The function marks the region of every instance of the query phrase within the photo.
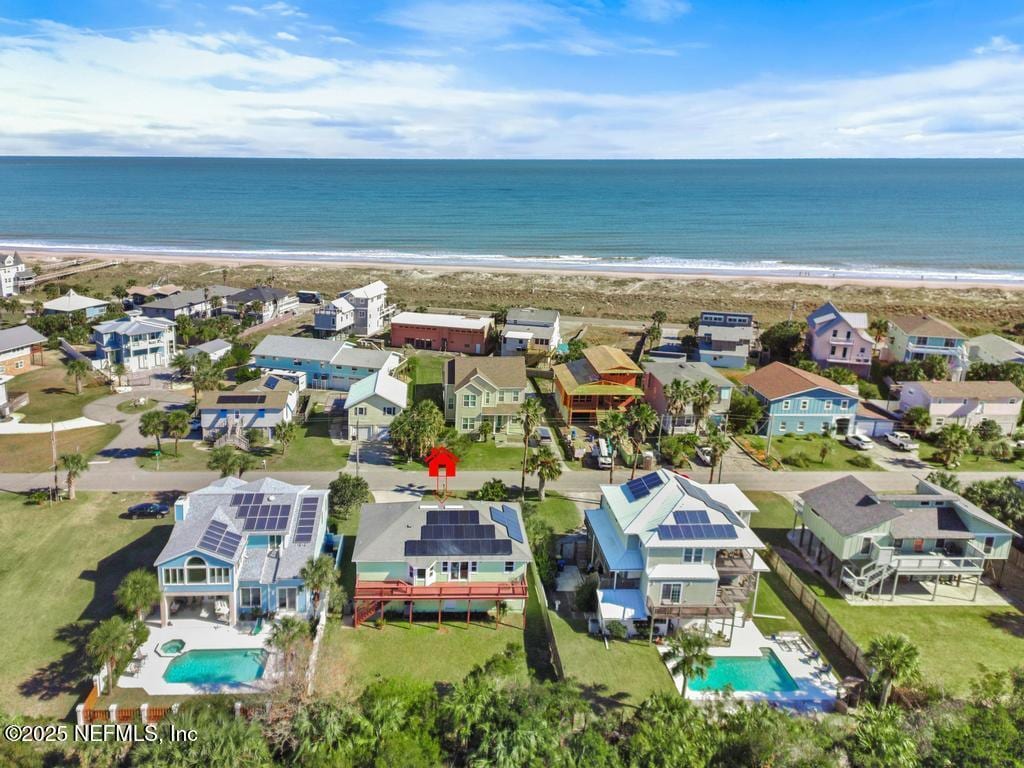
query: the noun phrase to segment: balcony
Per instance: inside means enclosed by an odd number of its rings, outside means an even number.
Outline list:
[[[744,603],[751,595],[755,579],[748,578],[737,584],[719,586],[716,592],[716,598],[714,603],[710,605],[690,604],[657,604],[647,598],[647,609],[650,616],[656,620],[673,619],[691,619],[696,617],[725,618],[733,616],[737,607]]]
[[[483,582],[461,581],[438,582],[428,585],[413,585],[401,580],[369,581],[357,579],[354,595],[355,600],[385,601],[398,600],[470,600],[475,599],[486,600],[525,599],[528,595],[528,589],[525,577],[507,582]]]
[[[722,550],[716,555],[715,567],[721,576],[741,576],[753,573],[754,564],[752,551],[734,550],[730,551]]]

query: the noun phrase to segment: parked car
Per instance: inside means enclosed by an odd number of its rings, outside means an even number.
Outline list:
[[[612,460],[608,445],[604,438],[599,438],[593,446],[592,453],[596,466],[600,469],[609,469],[612,465]]]
[[[845,443],[852,448],[859,450],[868,450],[873,447],[873,443],[869,437],[857,434],[850,434],[845,439]]]
[[[894,431],[885,435],[885,440],[891,445],[897,449],[903,451],[910,451],[918,448],[919,444],[911,438],[907,432]]]
[[[198,431],[202,428],[201,418],[195,417],[190,420],[189,426],[191,431]]]
[[[537,428],[536,435],[537,443],[542,446],[547,445],[552,445],[554,441],[551,429],[545,426],[541,426]]]
[[[135,519],[147,517],[160,518],[166,517],[169,511],[169,506],[161,503],[150,502],[138,504],[133,506],[128,509],[128,518]]]
[[[706,466],[712,466],[712,456],[710,447],[706,446],[698,446],[695,450],[696,457]]]

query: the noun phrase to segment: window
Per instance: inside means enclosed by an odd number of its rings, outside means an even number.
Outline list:
[[[417,568],[416,571],[415,578],[421,580],[426,580],[426,568]]]
[[[893,548],[898,551],[902,549],[903,545],[903,539],[899,538],[893,540]]]
[[[803,411],[807,411],[809,408],[809,400],[807,399],[802,399],[800,402],[800,410]]]
[[[935,547],[940,550],[945,549],[945,540],[940,538],[941,539],[936,539]]]
[[[704,550],[701,548],[684,548],[682,554],[682,559],[684,563],[702,563],[703,561]]]
[[[355,415],[359,416],[363,416],[367,415],[367,408],[364,406],[357,406],[353,409]]]
[[[186,564],[186,575],[187,583],[206,583],[206,563],[202,558],[196,557],[191,557]]]
[[[833,329],[831,334],[832,338],[836,338],[838,335],[838,329]],[[833,349],[834,351],[834,346]]]
[[[803,432],[805,428],[805,422],[803,421],[798,421],[797,424],[796,431],[799,432]]]
[[[176,585],[185,583],[184,568],[163,568],[163,583],[166,585]]]
[[[469,563],[465,561],[452,561],[449,565],[450,580],[457,581],[464,581],[469,579]]]
[[[994,537],[990,536],[986,536],[984,540],[983,551],[986,555],[991,554],[994,548]]]
[[[783,421],[779,424],[779,433],[783,433],[787,432],[788,427],[787,426],[787,422]]]
[[[840,404],[840,409],[846,411],[844,410],[848,410],[849,406],[849,401],[847,400],[843,400]]]
[[[441,564],[441,569],[442,573],[447,574],[449,571],[449,562],[447,561],[442,561]]]
[[[477,396],[474,394],[470,394],[468,393],[463,395],[463,407],[476,407],[477,403]]]
[[[824,411],[828,412],[833,410],[833,401],[829,400],[825,400],[823,405]]]
[[[208,583],[213,584],[227,584],[230,582],[229,569],[225,567],[210,567],[208,570]]]
[[[271,550],[278,550],[282,547],[283,543],[283,535],[268,535],[268,548]]]
[[[253,609],[261,607],[261,592],[260,588],[246,587],[240,588],[240,606],[244,609]]]
[[[470,418],[464,417],[461,420],[461,431],[468,431],[474,429],[474,420]]]
[[[791,401],[787,400],[785,400],[782,404],[782,410],[785,411],[789,411],[791,406]]]
[[[677,604],[681,601],[682,585],[678,583],[667,583],[662,585],[661,596],[661,604]]]
[[[515,568],[515,563],[512,561],[505,561],[504,566],[504,573],[510,573],[514,572]]]
[[[285,610],[292,611],[296,610],[297,602],[297,587],[278,587],[277,592],[277,596],[278,610]]]
[[[383,414],[386,416],[394,416],[397,412],[397,408],[393,406],[385,406],[383,409]]]
[[[470,565],[470,572],[472,573],[476,573],[478,569],[478,565],[477,561],[471,561],[469,565]]]
[[[861,555],[868,555],[870,552],[872,543],[872,539],[865,537],[862,541],[860,552]]]

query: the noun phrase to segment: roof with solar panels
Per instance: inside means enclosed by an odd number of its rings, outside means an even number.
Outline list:
[[[450,501],[443,506],[434,501],[418,499],[414,501],[363,505],[352,562],[432,562],[436,560],[467,559],[482,561],[532,561],[521,512],[518,505],[501,502]]]
[[[312,490],[307,486],[289,484],[268,477],[248,482],[229,476],[188,494],[184,500],[184,519],[176,520],[171,536],[157,560],[157,565],[193,552],[207,555],[238,567],[238,579],[268,581],[296,576],[304,564],[319,551],[326,521],[328,490]],[[250,536],[280,535],[284,538],[281,549],[273,559],[272,578],[267,578],[267,549],[246,548],[246,540]]]
[[[617,525],[625,535],[635,535],[648,547],[760,548],[764,545],[749,527],[750,515],[758,509],[734,484],[702,484],[670,471],[661,469],[619,485],[605,485],[601,487],[606,505]]]

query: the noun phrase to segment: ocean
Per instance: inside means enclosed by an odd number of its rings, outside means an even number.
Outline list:
[[[24,158],[0,157],[0,249],[36,247],[103,253],[136,252],[194,257],[214,256],[418,264],[481,265],[633,271],[987,280],[1024,281],[1024,160],[547,161],[436,161],[140,158]]]

